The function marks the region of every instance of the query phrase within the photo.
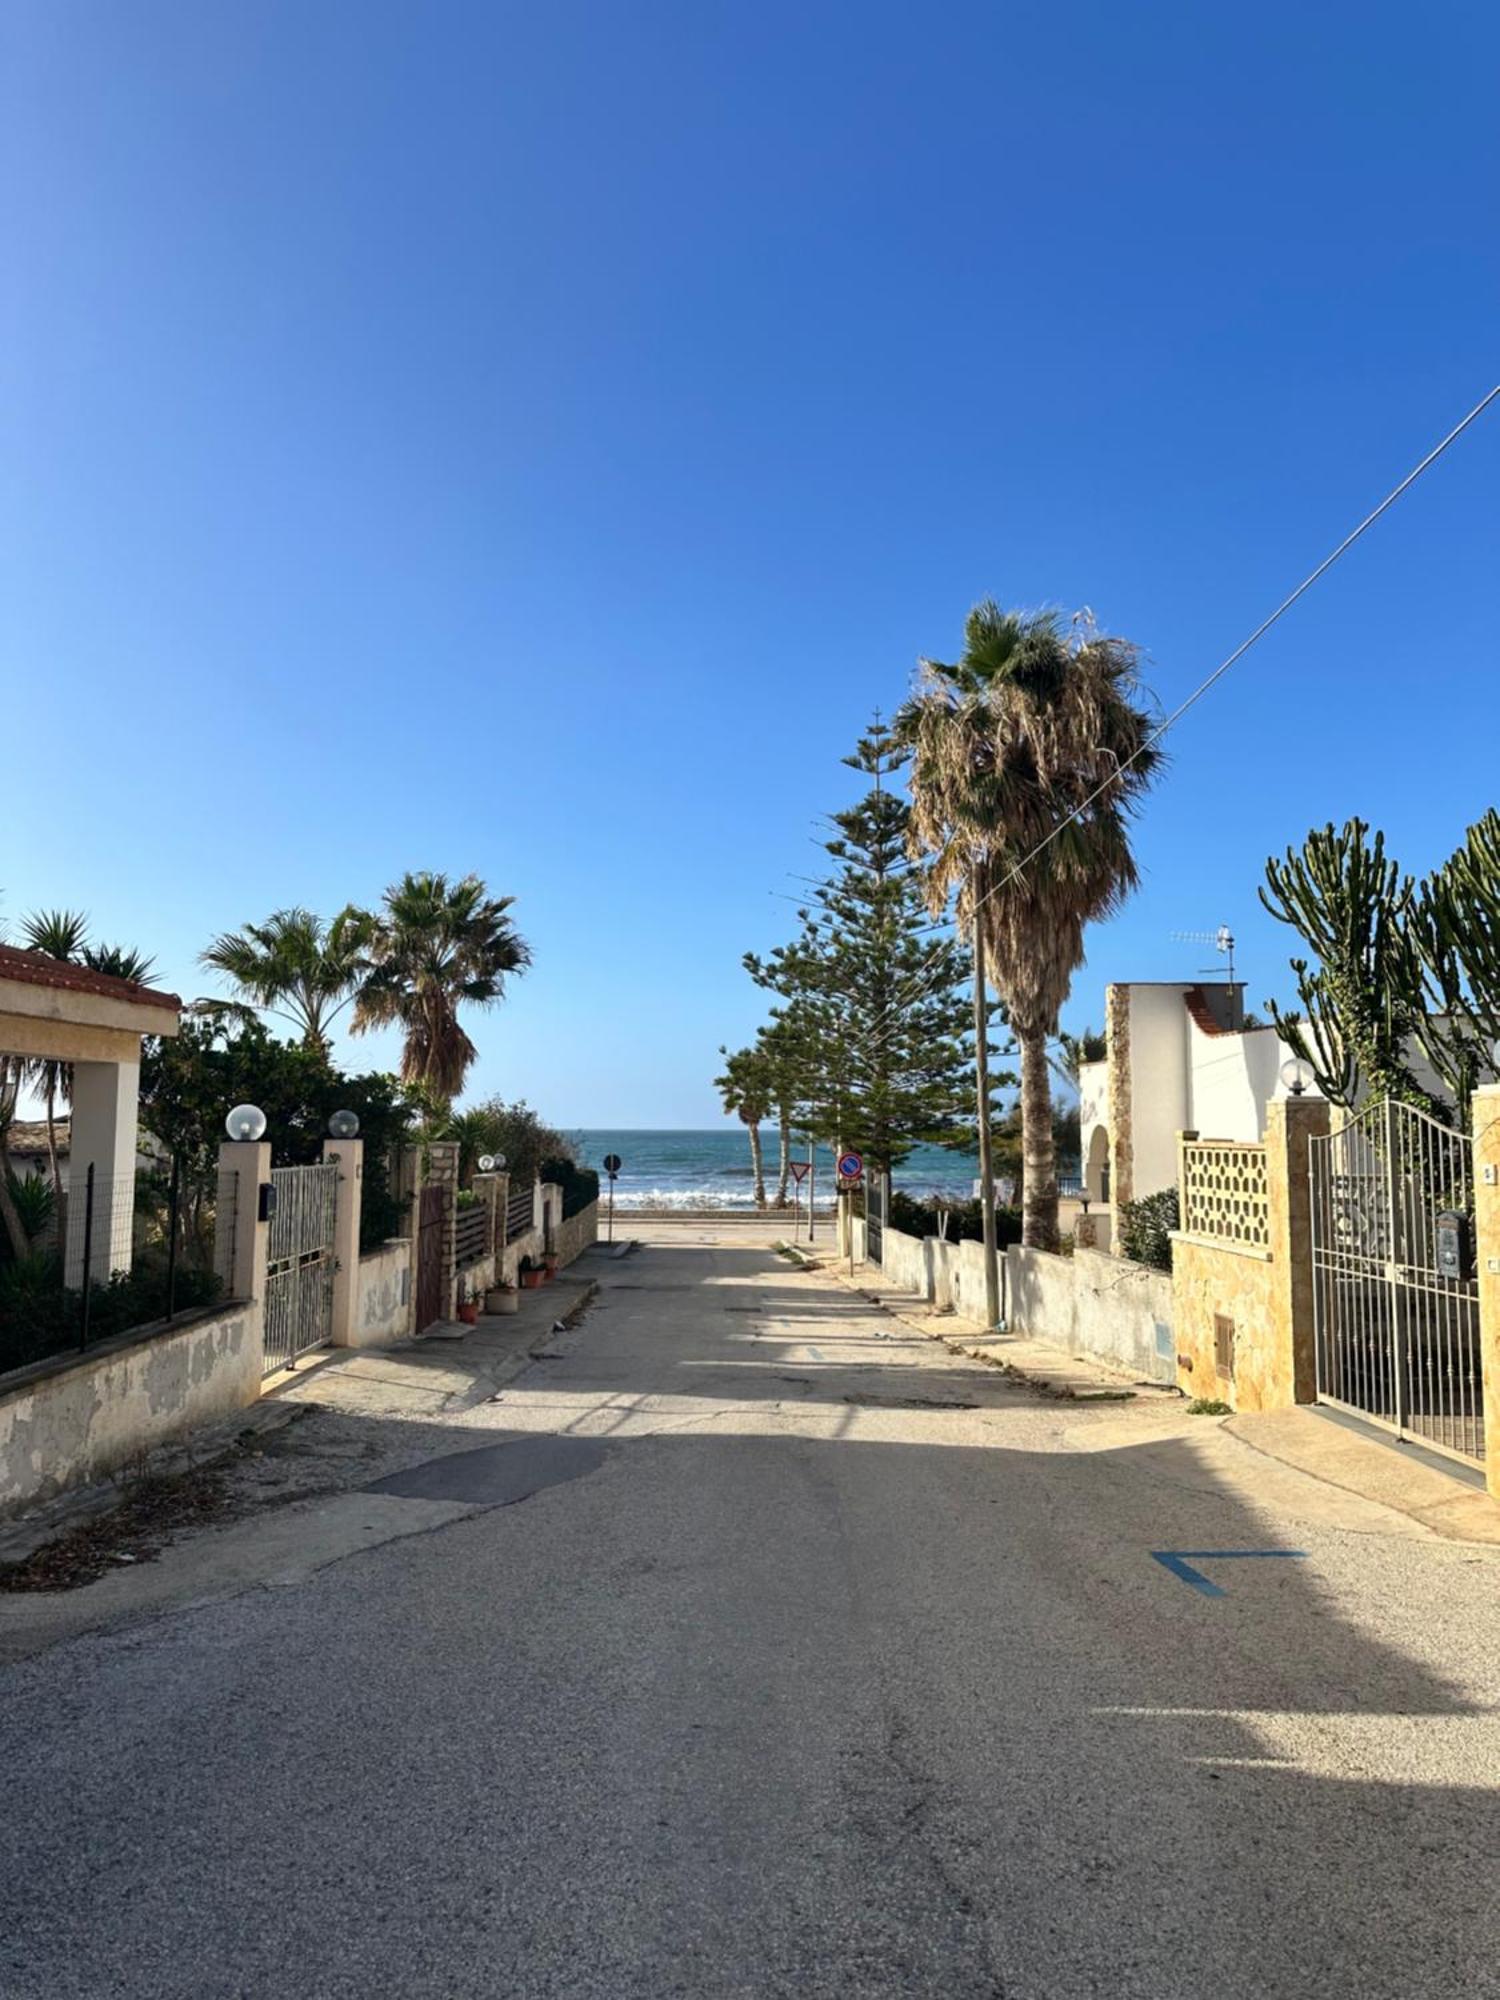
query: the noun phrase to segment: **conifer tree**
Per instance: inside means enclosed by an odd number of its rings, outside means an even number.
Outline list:
[[[872,780],[863,797],[832,816],[833,837],[823,844],[834,865],[801,912],[798,936],[763,959],[749,953],[744,961],[755,980],[779,997],[770,1033],[781,1032],[801,1097],[797,1118],[822,1138],[860,1150],[872,1168],[897,1166],[919,1141],[971,1147],[975,1118],[972,1021],[967,954],[957,939],[930,922],[923,871],[907,853],[908,804],[895,781],[908,758],[878,714],[844,763]],[[997,1074],[997,1089],[1015,1079]]]

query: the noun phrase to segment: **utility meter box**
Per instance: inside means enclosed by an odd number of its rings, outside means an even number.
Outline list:
[[[1438,1213],[1435,1224],[1435,1262],[1438,1275],[1449,1280],[1463,1280],[1472,1276],[1468,1218],[1459,1212],[1449,1210]]]

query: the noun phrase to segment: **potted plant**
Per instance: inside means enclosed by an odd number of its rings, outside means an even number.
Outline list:
[[[484,1297],[484,1310],[487,1315],[515,1314],[519,1308],[519,1293],[517,1288],[503,1279],[499,1282],[487,1288]]]
[[[479,1303],[477,1299],[469,1297],[461,1280],[456,1309],[458,1318],[463,1324],[476,1325],[479,1315]]]
[[[544,1251],[542,1260],[545,1272],[549,1279],[557,1274],[559,1266],[559,1260],[558,1253],[554,1250],[549,1249]]]
[[[519,1271],[520,1285],[526,1289],[537,1289],[545,1282],[546,1272],[540,1264],[535,1263],[529,1255],[524,1255],[521,1260]]]

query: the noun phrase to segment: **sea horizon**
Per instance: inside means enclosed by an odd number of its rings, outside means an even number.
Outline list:
[[[616,1153],[623,1164],[614,1187],[617,1209],[713,1209],[754,1212],[754,1178],[749,1132],[742,1124],[717,1127],[560,1127],[577,1149],[582,1163],[601,1171],[605,1156]],[[893,1185],[914,1196],[941,1194],[963,1201],[972,1197],[979,1167],[975,1155],[930,1145],[919,1145],[893,1174]],[[779,1171],[779,1131],[769,1121],[760,1128],[767,1195],[774,1199]],[[820,1141],[815,1150],[814,1180],[820,1203],[833,1194],[835,1158],[834,1149]],[[808,1159],[806,1140],[793,1135],[792,1159]]]

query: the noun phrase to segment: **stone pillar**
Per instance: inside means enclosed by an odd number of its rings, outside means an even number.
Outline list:
[[[422,1179],[424,1187],[442,1187],[445,1191],[445,1212],[442,1253],[443,1264],[442,1317],[450,1322],[456,1318],[457,1302],[456,1225],[460,1149],[458,1141],[432,1141],[424,1147],[425,1161]]]
[[[1490,1084],[1476,1091],[1472,1100],[1473,1126],[1475,1226],[1475,1267],[1478,1281],[1480,1365],[1486,1445],[1485,1467],[1489,1492],[1500,1500],[1500,1084]]]
[[[505,1222],[506,1177],[492,1173],[475,1175],[472,1187],[487,1211],[488,1223],[488,1254],[494,1261],[498,1278],[499,1260],[504,1248]]]
[[[104,1283],[115,1270],[129,1271],[131,1265],[138,1124],[139,1062],[79,1062],[73,1068],[64,1282],[71,1288],[84,1285],[85,1236],[88,1240],[88,1279]],[[91,1166],[94,1178],[91,1222],[89,1218],[88,1180]]]
[[[1279,1333],[1285,1345],[1287,1374],[1293,1402],[1310,1403],[1316,1400],[1316,1385],[1309,1140],[1329,1134],[1329,1108],[1326,1100],[1304,1096],[1274,1100],[1268,1105],[1266,1139],[1270,1248],[1276,1279]]]
[[[226,1299],[264,1301],[270,1223],[260,1219],[261,1189],[271,1182],[271,1147],[268,1141],[253,1142],[226,1142],[219,1147],[218,1191],[216,1205],[215,1268],[224,1285]]]
[[[335,1270],[332,1309],[331,1345],[352,1347],[359,1345],[357,1320],[364,1141],[357,1139],[326,1139],[323,1148],[323,1161],[339,1168],[334,1229]]]
[[[1134,1198],[1130,992],[1129,984],[1111,984],[1106,987],[1105,1014],[1106,1040],[1106,1100],[1111,1173],[1108,1200],[1117,1215],[1123,1204]]]

